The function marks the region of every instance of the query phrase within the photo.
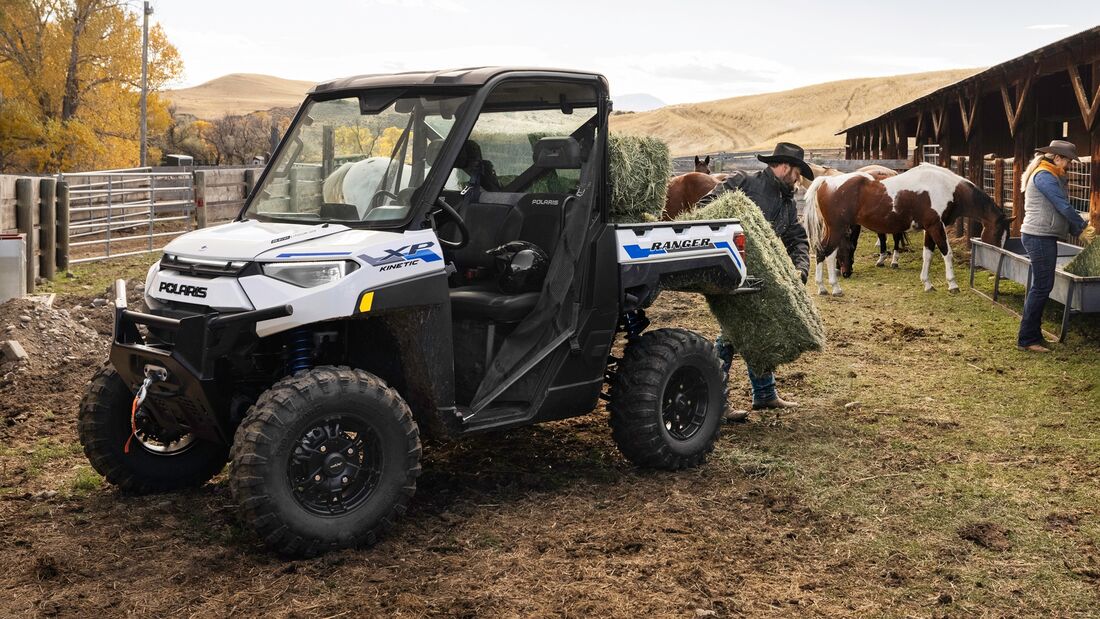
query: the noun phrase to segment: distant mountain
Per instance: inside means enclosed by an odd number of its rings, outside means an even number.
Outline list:
[[[611,118],[611,130],[619,133],[659,137],[667,142],[674,157],[724,151],[769,150],[779,141],[790,141],[805,147],[843,147],[845,137],[833,135],[838,131],[874,117],[922,95],[976,73],[980,69],[960,69],[885,77],[854,79],[824,83],[781,92],[753,95],[698,103],[670,105],[653,111],[616,115]],[[623,109],[615,99],[615,109]]]
[[[243,114],[280,107],[295,107],[303,100],[305,93],[316,84],[309,81],[289,80],[272,76],[256,74],[235,73],[223,76],[194,87],[167,91],[163,94],[175,105],[177,113],[191,115],[204,119],[213,119],[228,115]]]
[[[654,110],[667,105],[666,103],[654,96],[647,93],[635,93],[613,96],[613,109],[616,111],[644,112]]]

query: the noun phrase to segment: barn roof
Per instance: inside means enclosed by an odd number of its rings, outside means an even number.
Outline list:
[[[1042,66],[1043,61],[1068,52],[1073,52],[1089,45],[1095,46],[1100,44],[1100,26],[1096,26],[1065,38],[984,70],[915,99],[872,118],[846,128],[834,134],[841,135],[858,128],[871,125],[890,117],[905,116],[921,109],[927,104],[937,104],[947,96],[1001,84],[1014,74],[1019,74],[1029,67]],[[1063,65],[1040,71],[1040,75],[1066,69]]]

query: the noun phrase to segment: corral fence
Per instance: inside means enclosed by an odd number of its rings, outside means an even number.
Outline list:
[[[701,153],[697,156],[701,159],[707,156],[711,157],[710,168],[713,173],[728,172],[734,170],[747,170],[764,168],[763,164],[757,159],[757,155],[770,155],[772,150],[764,151]],[[826,149],[807,149],[805,155],[807,160],[822,165],[828,165],[828,162],[844,162],[845,148],[828,148]],[[673,157],[673,175],[695,171],[694,160],[695,156]]]
[[[237,214],[258,179],[259,168],[171,168],[165,167],[66,173],[53,176],[0,175],[0,234],[21,234],[25,243],[27,290],[33,289],[37,277],[52,279],[58,270],[66,270],[72,264],[159,251],[173,238],[194,229],[227,222]]]
[[[70,220],[68,242],[72,264],[151,252],[159,249],[171,238],[191,230],[194,226],[193,178],[191,171],[156,171],[147,168],[124,170],[61,174],[60,178],[69,188],[69,214]]]

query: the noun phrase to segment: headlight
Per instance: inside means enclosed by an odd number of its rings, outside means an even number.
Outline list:
[[[268,276],[297,286],[309,288],[329,283],[340,279],[358,267],[357,263],[346,261],[335,261],[331,262],[304,262],[282,263],[270,263],[262,265],[263,273]]]

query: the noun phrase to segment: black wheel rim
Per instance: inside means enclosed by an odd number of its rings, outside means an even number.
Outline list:
[[[382,452],[378,434],[368,425],[357,419],[343,416],[331,416],[311,425],[300,436],[289,457],[288,479],[294,497],[303,508],[315,514],[325,516],[340,516],[352,511],[364,503],[377,487],[382,471]]]
[[[688,440],[699,431],[706,417],[708,406],[708,387],[702,372],[695,367],[683,366],[676,370],[670,377],[666,385],[662,399],[662,419],[666,430],[672,438],[679,440]]]

